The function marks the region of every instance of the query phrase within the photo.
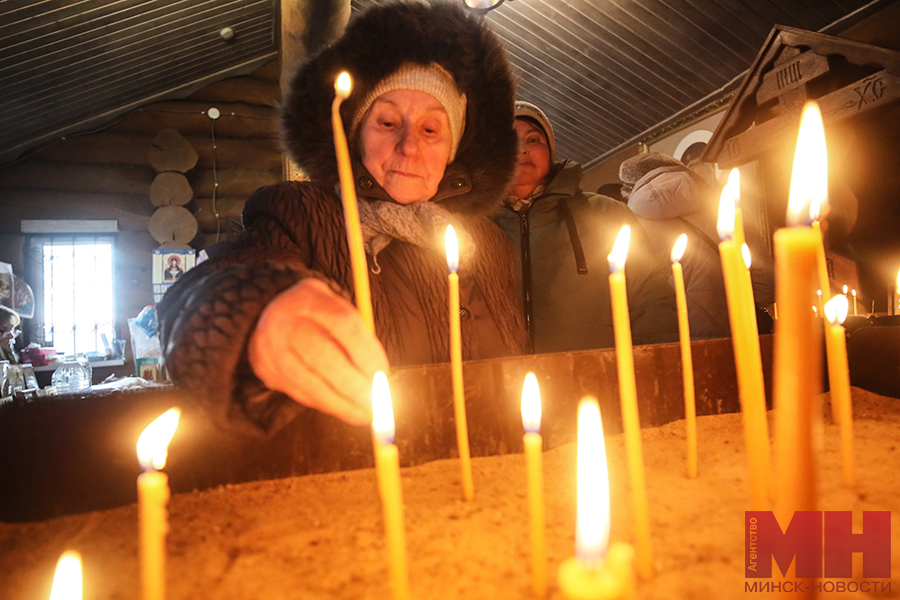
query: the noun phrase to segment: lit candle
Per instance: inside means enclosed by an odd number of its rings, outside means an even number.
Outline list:
[[[542,408],[539,386],[534,373],[529,372],[526,376],[523,387],[521,401],[521,409],[525,433],[523,437],[528,480],[528,495],[531,526],[530,538],[532,551],[532,579],[535,595],[540,598],[546,595],[547,587],[544,502],[543,497],[542,442],[540,430]]]
[[[722,192],[719,207],[717,227],[720,238],[719,248],[725,286],[732,337],[732,341],[748,456],[751,493],[751,506],[753,510],[768,510],[770,455],[765,395],[758,338],[753,321],[749,321],[745,316],[753,306],[752,291],[746,283],[747,266],[742,254],[743,244],[739,246],[734,238],[735,224],[733,190],[727,185]]]
[[[826,339],[829,340],[827,362],[833,414],[836,416],[835,421],[840,424],[844,480],[847,487],[853,487],[855,482],[853,462],[853,429],[852,406],[845,335],[843,323],[848,311],[848,303],[845,295],[836,296],[824,306],[827,321],[826,328]]]
[[[400,481],[398,449],[394,442],[395,428],[391,396],[385,372],[380,371],[374,376],[372,390],[373,430],[376,441],[376,470],[382,505],[393,595],[394,600],[404,600],[409,598],[408,572],[401,485]]]
[[[167,505],[170,495],[167,475],[159,470],[165,467],[168,445],[177,427],[181,412],[175,407],[165,412],[144,429],[137,442],[137,452],[138,460],[144,471],[137,479],[139,524],[139,547],[142,593],[143,600],[162,600],[165,596],[165,561],[166,557],[165,542],[168,530],[167,515]]]
[[[686,248],[687,242],[687,234],[681,234],[674,245],[671,254],[672,267],[675,285],[681,352],[686,425],[687,449],[687,463],[688,477],[693,478],[697,476],[697,438],[695,396],[690,335],[683,270],[680,261]]]
[[[854,289],[852,289],[851,292],[853,300],[853,314],[855,317],[858,313],[857,308],[857,291]]]
[[[776,327],[774,349],[774,395],[776,419],[776,449],[778,458],[776,518],[785,529],[797,510],[815,510],[815,467],[812,441],[815,397],[819,391],[821,352],[820,329],[809,309],[811,296],[818,285],[816,251],[818,239],[811,226],[810,205],[827,197],[827,157],[821,115],[816,104],[809,102],[803,111],[792,173],[786,226],[775,233],[776,296],[781,316]]]
[[[365,254],[356,195],[346,136],[340,114],[341,102],[349,96],[352,85],[350,75],[342,71],[335,81],[335,98],[332,105],[332,125],[342,199],[355,291],[357,308],[371,332],[375,333],[374,319],[369,285],[367,260]]]
[[[474,494],[466,415],[463,379],[460,319],[458,266],[459,262],[458,243],[456,235],[452,226],[448,224],[445,236],[445,243],[449,274],[449,308],[451,369],[457,438],[464,498],[472,501]]]
[[[631,483],[638,573],[645,579],[652,577],[653,570],[650,533],[638,406],[637,402],[632,341],[624,270],[630,239],[630,226],[624,225],[617,236],[613,249],[608,258],[610,269],[609,283],[612,307],[619,392]]]
[[[810,216],[813,220],[812,227],[817,239],[816,256],[819,293],[819,302],[820,316],[824,306],[831,298],[831,288],[827,272],[827,266],[824,245],[824,241],[821,228],[821,220],[827,212],[827,198],[820,201],[815,201],[810,207]]]
[[[817,316],[820,313],[823,306],[823,294],[821,289],[817,289],[816,293],[817,295],[817,305],[813,307],[816,309]]]
[[[63,553],[58,560],[50,594],[49,600],[81,600],[83,595],[82,567],[80,553],[69,550]]]
[[[559,583],[564,595],[571,600],[618,600],[633,599],[635,595],[634,549],[626,543],[609,544],[610,518],[609,484],[605,445],[599,406],[594,398],[586,397],[579,403],[577,445],[577,505],[576,556],[562,562],[559,569]]]

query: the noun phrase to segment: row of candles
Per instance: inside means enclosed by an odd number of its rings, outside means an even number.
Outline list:
[[[817,284],[828,290],[822,239],[817,219],[819,207],[827,201],[824,132],[818,109],[813,102],[804,109],[793,172],[787,226],[775,233],[776,301],[779,308],[775,338],[775,395],[779,484],[776,496],[779,522],[786,525],[794,511],[815,509],[815,485],[812,449],[813,396],[819,392],[820,335],[809,301]],[[609,258],[619,391],[632,495],[634,547],[624,543],[609,545],[609,493],[601,419],[596,399],[585,398],[579,405],[577,447],[577,513],[576,556],[562,563],[559,572],[560,587],[570,599],[634,598],[634,572],[644,579],[652,577],[652,555],[630,327],[624,271],[631,229],[622,227]],[[749,464],[752,509],[767,510],[770,504],[769,444],[761,363],[739,201],[739,185],[735,169],[722,193],[719,218],[720,252],[725,280]],[[178,412],[174,408],[148,426],[138,443],[139,460],[146,471],[138,479],[142,587],[144,600],[164,600],[167,478],[160,470],[165,464],[166,448],[177,426]],[[380,372],[373,383],[373,436],[376,470],[383,508],[393,596],[397,600],[409,598],[408,574],[398,452],[394,440],[393,412],[386,376]],[[536,378],[530,373],[523,388],[522,404],[531,527],[533,589],[542,598],[547,591],[540,425],[541,404]],[[853,441],[848,369],[842,324],[848,310],[847,296],[839,295],[824,305],[829,320],[826,342],[832,399],[841,429],[845,484],[853,486]],[[457,242],[452,226],[447,229],[446,243],[449,272],[452,380],[463,498],[474,498],[463,390],[459,316]],[[357,298],[361,314],[374,332],[373,309],[363,306],[369,296],[365,257],[361,240],[355,194],[350,176],[349,161],[339,113],[340,101],[349,94],[349,78],[342,74],[336,84],[333,120]],[[690,339],[681,259],[686,248],[686,236],[680,236],[671,254],[680,332],[687,438],[687,476],[697,476],[697,432]],[[60,560],[58,571],[71,574],[74,557],[67,552]]]

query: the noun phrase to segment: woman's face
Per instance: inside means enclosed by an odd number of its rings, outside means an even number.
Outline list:
[[[394,90],[377,98],[361,124],[360,137],[362,162],[369,172],[394,200],[402,204],[427,201],[433,197],[444,174],[451,150],[451,135],[447,113],[441,104],[431,95],[423,92],[408,90]]]
[[[550,151],[548,142],[543,130],[528,119],[516,119],[514,124],[519,140],[519,147],[518,164],[513,180],[512,187],[523,189],[527,188],[530,192],[548,175],[550,168]]]

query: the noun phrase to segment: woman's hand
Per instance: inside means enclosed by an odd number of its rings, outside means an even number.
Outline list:
[[[254,373],[270,389],[282,392],[300,403],[337,417],[350,424],[361,425],[371,422],[371,387],[374,374],[379,370],[388,371],[389,364],[381,344],[369,330],[354,306],[330,290],[325,283],[314,279],[305,279],[277,296],[263,311],[249,342],[249,360]]]

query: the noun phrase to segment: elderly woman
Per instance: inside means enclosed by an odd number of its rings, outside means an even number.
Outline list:
[[[375,7],[353,21],[339,40],[300,68],[293,79],[281,113],[284,144],[311,181],[291,181],[258,190],[244,208],[245,233],[224,253],[187,272],[167,294],[160,307],[161,329],[170,375],[202,401],[219,421],[247,430],[272,432],[309,406],[358,425],[369,421],[369,394],[373,373],[395,365],[449,361],[449,336],[447,266],[443,243],[444,227],[452,222],[461,234],[460,297],[464,359],[499,357],[522,352],[526,336],[516,297],[511,249],[505,236],[487,217],[500,203],[515,166],[516,135],[513,129],[513,85],[508,60],[497,39],[480,20],[457,5],[410,3]],[[352,303],[353,284],[341,202],[330,117],[334,79],[342,69],[352,74],[354,90],[341,109],[348,136],[368,263],[377,338],[370,334]]]

